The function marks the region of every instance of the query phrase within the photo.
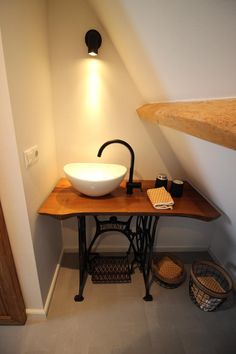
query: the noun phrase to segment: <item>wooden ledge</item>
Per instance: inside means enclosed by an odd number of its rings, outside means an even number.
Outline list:
[[[222,99],[220,100],[197,101],[191,102],[180,102],[145,104],[137,109],[138,117],[145,119],[170,127],[183,132],[211,142],[236,150],[236,99]]]

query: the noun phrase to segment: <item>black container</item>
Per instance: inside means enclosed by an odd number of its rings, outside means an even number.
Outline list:
[[[176,197],[181,197],[183,193],[184,182],[181,180],[173,180],[171,185],[171,189],[170,190],[171,196]]]
[[[167,189],[168,182],[167,175],[163,174],[159,174],[157,178],[156,177],[155,188],[165,187]]]

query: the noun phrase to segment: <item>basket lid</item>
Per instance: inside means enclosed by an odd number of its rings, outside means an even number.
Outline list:
[[[167,283],[172,283],[172,284],[181,282],[183,278],[184,274],[184,268],[183,264],[179,261],[176,260],[169,256],[164,256],[160,259],[155,261],[153,261],[153,271],[155,276],[163,281]]]
[[[226,292],[221,286],[217,280],[212,276],[197,276],[198,281],[208,289],[217,293],[224,293]]]

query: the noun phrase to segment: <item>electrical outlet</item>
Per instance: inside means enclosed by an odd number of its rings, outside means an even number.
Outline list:
[[[35,145],[24,151],[24,155],[26,168],[27,168],[38,160],[39,156],[38,147],[39,146]]]

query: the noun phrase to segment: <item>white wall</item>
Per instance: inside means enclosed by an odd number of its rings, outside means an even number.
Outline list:
[[[210,246],[210,250],[216,258],[232,272],[236,277],[236,214],[235,201],[236,193],[234,189],[236,170],[236,152],[218,145],[178,132],[166,127],[162,127],[163,134],[166,136],[174,151],[178,150],[181,162],[187,173],[188,179],[218,207],[222,214],[221,218],[214,222],[214,235]]]
[[[128,70],[144,98],[146,102],[161,100],[175,100],[223,97],[236,96],[235,82],[236,78],[235,64],[236,54],[235,32],[236,4],[234,0],[223,1],[219,0],[178,0],[174,1],[158,0],[149,0],[147,4],[144,0],[117,0],[113,1],[105,0],[89,0],[95,9],[111,37]]]
[[[135,109],[143,103],[151,101],[236,96],[235,75],[236,43],[234,39],[236,6],[234,0],[222,1],[218,0],[200,1],[179,0],[175,2],[160,1],[128,0],[91,0],[87,2],[80,0],[48,0],[48,7],[50,60],[52,72],[53,109],[57,147],[55,152],[54,128],[52,116],[49,58],[48,54],[46,1],[35,0],[7,1],[0,0],[0,22],[2,27],[4,52],[19,156],[33,243],[43,300],[47,292],[60,250],[60,236],[59,223],[50,218],[38,217],[36,211],[55,183],[58,175],[63,176],[63,164],[73,161],[96,161],[97,150],[104,141],[115,138],[127,140],[133,147],[136,153],[136,178],[155,178],[158,172],[166,172],[171,177],[188,178],[228,215],[213,223],[205,223],[188,219],[162,219],[159,225],[158,247],[181,248],[206,248],[211,244],[211,251],[233,270],[235,265],[235,215],[233,209],[232,177],[235,173],[234,152],[169,129],[143,122],[136,116]],[[91,27],[101,31],[103,42],[98,59],[88,58],[83,36]],[[103,161],[123,163],[129,165],[130,155],[121,145],[108,147],[102,156]],[[77,242],[77,227],[75,218],[63,223],[64,247],[75,247]],[[26,170],[24,166],[22,151],[35,143],[39,146],[40,157],[38,163]],[[219,188],[219,183],[224,177],[230,181],[223,190]],[[117,246],[109,240],[104,246]],[[56,154],[58,159],[59,172],[57,175]],[[120,239],[118,246],[123,245]]]
[[[14,126],[11,109],[3,51],[2,46],[1,33],[0,35],[0,75],[1,79],[0,92],[0,179],[0,198],[3,209],[11,246],[24,300],[27,308],[42,308],[42,301],[32,242],[27,210],[22,179],[16,142]]]
[[[43,303],[45,302],[61,250],[61,242],[60,223],[55,220],[37,215],[37,210],[43,201],[50,192],[58,179],[55,143],[50,80],[50,65],[48,52],[47,29],[47,2],[39,0],[14,0],[10,1],[0,1],[0,20],[9,89],[19,157],[32,239]],[[39,154],[39,160],[33,165],[26,169],[24,162],[23,150],[38,144]]]
[[[157,174],[156,167],[162,170],[165,166],[148,135],[143,129],[142,123],[136,117],[135,109],[143,100],[129,76],[109,37],[86,2],[74,0],[65,1],[61,0],[50,0],[49,15],[51,57],[52,67],[54,106],[54,112],[56,120],[57,151],[60,173],[63,174],[63,164],[73,161],[95,161],[98,149],[102,143],[109,139],[118,138],[128,140],[136,152],[136,175],[143,177]],[[84,38],[86,32],[93,27],[98,28],[103,38],[103,43],[97,59],[88,56]],[[130,155],[127,149],[120,145],[114,145],[106,150],[102,158],[105,161],[123,162],[129,165]],[[150,157],[156,161],[156,166],[151,165],[148,161]]]
[[[144,102],[145,90],[153,83],[157,84],[156,75],[146,63],[143,51],[137,53],[138,39],[131,36],[132,32],[131,23],[125,21],[117,6],[118,2],[107,2],[107,7],[103,8],[105,1],[95,2],[107,31],[102,26],[88,2],[71,0],[67,2],[63,1],[49,0],[49,30],[52,70],[54,114],[56,119],[57,154],[60,174],[63,175],[63,165],[69,162],[78,161],[96,161],[96,156],[98,149],[102,143],[109,139],[120,138],[128,141],[134,148],[136,155],[136,164],[135,175],[139,178],[155,178],[157,173],[164,171],[171,177],[186,177],[186,172],[173,151],[165,136],[159,128],[139,120],[134,110]],[[208,249],[214,226],[191,220],[182,220],[172,219],[170,228],[170,219],[161,221],[159,229],[158,247]],[[103,40],[102,46],[96,59],[88,57],[84,39],[85,33],[92,28],[100,30]],[[128,152],[121,146],[112,145],[103,154],[103,161],[117,162],[129,165],[130,157]],[[63,222],[64,244],[65,248],[75,248],[77,244],[77,227],[76,218]],[[122,239],[107,239],[103,243],[102,248],[113,246],[122,249],[125,245]]]
[[[137,88],[136,82],[131,77],[113,44],[113,43],[87,2],[75,0],[49,0],[49,26],[53,90],[54,113],[56,120],[57,153],[60,173],[63,177],[63,164],[75,161],[97,161],[97,152],[102,143],[110,139],[119,138],[128,141],[134,149],[136,154],[135,175],[139,178],[146,178],[155,179],[157,173],[164,171],[173,176],[183,176],[184,171],[167,143],[165,138],[159,129],[157,141],[150,138],[151,125],[145,125],[138,119],[135,111],[144,101],[143,96]],[[189,233],[187,242],[181,235],[181,242],[169,232],[169,228],[165,227],[166,223],[172,226],[176,225],[176,220],[163,221],[162,235],[159,240],[159,244],[163,247],[170,244],[174,247],[186,247],[207,248],[211,237],[200,237],[199,225],[192,221],[192,229],[183,228],[182,234]],[[95,28],[100,31],[103,40],[99,55],[96,59],[88,57],[87,50],[84,40],[85,33],[91,28]],[[130,164],[130,155],[122,145],[112,145],[103,152],[102,161]],[[76,218],[63,222],[64,246],[69,249],[77,246],[77,227]],[[114,247],[122,248],[126,244],[122,238],[111,240],[108,236],[101,246],[104,248]]]
[[[142,102],[142,98],[134,85],[121,61],[108,36],[86,2],[74,0],[65,1],[51,0],[49,10],[50,40],[54,101],[54,113],[56,120],[57,151],[60,173],[62,177],[64,164],[75,161],[97,161],[97,152],[102,143],[110,139],[118,138],[126,140],[132,145],[136,153],[136,176],[143,177],[154,175],[160,170],[166,169],[161,158],[147,134],[143,129],[142,123],[137,120],[135,108]],[[99,53],[99,57],[95,59],[88,56],[84,38],[86,32],[94,27],[102,33],[103,43]],[[109,147],[104,153],[101,160],[130,165],[130,154],[122,145],[114,146]],[[76,219],[64,222],[64,247],[75,247],[77,241],[76,228],[77,230]],[[156,161],[156,165],[150,165],[148,161],[150,157]]]
[[[219,0],[179,0],[175,1],[153,0],[146,1],[142,0],[118,0],[114,1],[104,0],[90,0],[98,15],[111,37],[129,72],[144,98],[145,103],[154,101],[200,99],[230,97],[236,97],[236,43],[235,39],[236,27],[236,2],[232,0],[225,1]],[[214,236],[210,248],[214,255],[235,274],[236,217],[234,203],[235,198],[234,183],[236,161],[235,151],[203,141],[164,127],[160,129],[155,125],[151,127],[144,122],[144,126],[153,141],[158,141],[161,136],[168,152],[164,161],[167,165],[172,155],[176,157],[188,178],[222,210],[223,215],[218,221],[213,223],[211,232]]]

